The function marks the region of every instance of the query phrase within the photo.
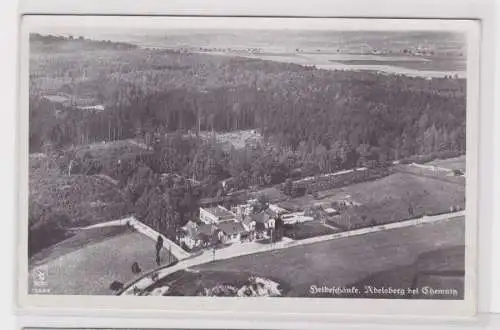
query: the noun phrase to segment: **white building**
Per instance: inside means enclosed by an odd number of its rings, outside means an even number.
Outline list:
[[[289,212],[285,209],[280,207],[277,205],[273,204],[269,204],[269,209],[275,213],[277,215],[282,215]]]
[[[314,219],[314,218],[310,216],[305,216],[304,212],[296,212],[292,213],[289,213],[282,216],[283,223],[286,224],[294,224],[306,222],[315,220]]]
[[[218,223],[230,220],[236,220],[236,215],[220,205],[215,207],[205,208],[200,207],[200,219],[203,223],[210,224],[218,224]]]
[[[324,210],[328,216],[332,216],[340,214],[339,213],[336,209],[332,208],[325,208]]]

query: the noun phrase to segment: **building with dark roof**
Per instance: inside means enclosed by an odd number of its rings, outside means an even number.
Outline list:
[[[210,236],[214,231],[216,227],[214,225],[208,224],[202,224],[198,226],[198,234],[202,234]]]
[[[210,224],[198,224],[190,220],[182,229],[182,234],[179,240],[190,250],[194,249],[194,248],[206,246],[210,243],[210,239],[215,231],[217,230],[217,226]]]
[[[251,215],[251,218],[257,223],[264,225],[264,228],[268,229],[269,228],[274,228],[275,222],[274,213],[271,211],[265,210],[265,211],[255,214]]]
[[[241,241],[241,237],[246,233],[246,231],[242,224],[240,222],[232,221],[224,221],[226,222],[222,222],[217,225],[218,229],[223,233],[223,239],[225,243],[233,243]]]

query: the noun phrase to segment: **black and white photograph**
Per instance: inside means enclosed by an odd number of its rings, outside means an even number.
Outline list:
[[[478,52],[475,24],[438,21],[354,20],[318,19],[322,24],[294,19],[221,19],[177,17],[154,20],[155,24],[115,24],[115,19],[95,19],[96,24],[32,23],[28,32],[29,79],[25,83],[27,171],[25,235],[27,266],[26,290],[28,296],[148,296],[233,297],[314,298],[331,299],[458,300],[471,299],[474,256],[475,209],[475,155],[477,127],[469,121],[478,114],[477,95],[470,96],[471,73],[479,70],[469,56]]]

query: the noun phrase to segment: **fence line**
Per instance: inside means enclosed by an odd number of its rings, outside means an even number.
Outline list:
[[[161,234],[150,227],[141,222],[134,217],[132,217],[128,222],[134,229],[146,236],[147,236],[156,241],[159,235],[163,238],[163,246],[167,249],[173,254],[176,259],[181,260],[189,257],[191,255],[182,248],[162,234]]]
[[[335,239],[351,237],[376,232],[419,225],[422,224],[426,224],[465,216],[466,212],[464,211],[456,211],[458,212],[443,213],[443,214],[424,216],[417,218],[401,221],[370,227],[361,228],[333,234],[313,237],[311,238],[301,240],[297,240],[287,243],[287,247],[308,244]]]
[[[164,248],[168,249],[175,258],[179,260],[186,259],[191,255],[179,246],[164,235],[156,231],[135,218],[133,215],[128,217],[124,218],[101,223],[81,228],[82,229],[102,228],[106,227],[121,226],[125,226],[130,225],[137,231],[155,241],[156,241],[159,235],[163,238],[163,244]]]

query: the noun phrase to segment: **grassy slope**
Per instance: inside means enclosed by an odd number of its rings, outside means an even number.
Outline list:
[[[119,281],[125,283],[140,275],[132,274],[131,267],[133,263],[138,262],[143,274],[157,267],[155,260],[155,241],[140,233],[126,230],[118,229],[113,233],[114,229],[107,229],[89,232],[84,232],[61,243],[51,251],[43,252],[36,257],[38,260],[37,265],[32,270],[41,265],[47,267],[49,287],[51,294],[111,294],[109,287],[113,281]],[[166,264],[176,260],[164,248],[161,253],[162,264]]]
[[[465,156],[461,156],[459,157],[447,159],[437,159],[429,163],[428,164],[437,166],[450,169],[457,169],[462,171],[465,172],[466,166],[466,158]]]
[[[30,258],[30,267],[45,263],[65,255],[82,249],[89,245],[104,241],[106,239],[130,232],[131,231],[124,226],[115,226],[111,227],[105,227],[82,230],[73,233],[74,235],[57,244],[54,245],[41,251]]]
[[[332,234],[338,231],[319,223],[316,219],[315,221],[307,222],[295,225],[285,226],[285,231],[284,235],[290,238],[295,239],[303,239],[318,236]]]
[[[282,205],[292,205],[305,207],[314,203],[333,201],[344,198],[348,194],[356,202],[363,206],[349,210],[355,222],[362,220],[358,218],[366,214],[368,222],[373,218],[379,223],[394,221],[408,218],[408,200],[412,203],[415,210],[415,215],[429,214],[448,211],[450,206],[455,205],[465,206],[465,187],[459,184],[444,181],[433,178],[405,173],[396,173],[387,177],[374,181],[355,184],[349,186],[328,191],[328,197],[316,200],[311,196],[306,196],[288,201]]]
[[[292,288],[287,295],[294,296],[307,296],[310,285],[344,286],[359,281],[370,275],[390,269],[412,265],[422,254],[449,247],[464,246],[464,220],[453,221],[422,225],[414,227],[399,229],[319,243],[282,250],[219,261],[196,267],[200,270],[234,272],[248,272],[273,279],[279,279],[284,286]]]
[[[362,288],[366,285],[374,286],[379,288],[392,286],[394,288],[420,288],[427,286],[437,289],[463,288],[465,261],[465,250],[463,246],[454,246],[422,254],[413,264],[401,267],[396,267],[371,275],[354,284]],[[426,298],[421,294],[409,296],[412,298]],[[457,290],[461,293],[460,297],[463,297],[463,290]],[[380,296],[377,298],[384,298],[384,296]]]
[[[438,180],[431,178],[418,176],[402,173],[396,173],[388,177],[379,180],[358,185],[353,185],[345,188],[345,191],[351,194],[353,199],[368,208],[368,215],[380,221],[385,218],[402,219],[408,217],[408,206],[407,202],[410,201],[415,209],[415,214],[429,214],[448,211],[450,206],[455,205],[460,205],[464,206],[465,200],[465,187],[451,183]]]

